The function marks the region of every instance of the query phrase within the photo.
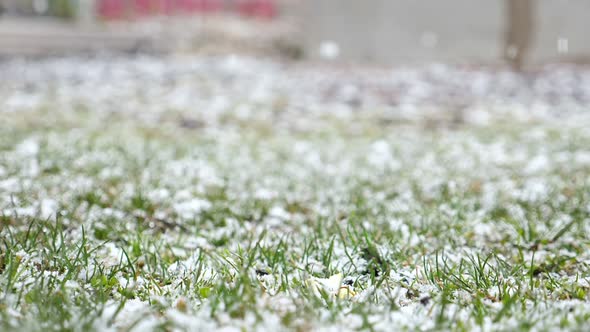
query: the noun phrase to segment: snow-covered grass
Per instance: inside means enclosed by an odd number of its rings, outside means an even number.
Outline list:
[[[462,70],[444,67],[372,72],[309,68],[245,59],[69,59],[3,63],[0,72],[6,79],[0,85],[0,330],[144,331],[271,330],[533,330],[584,329],[590,317],[590,142],[589,117],[590,71],[555,68],[539,75],[532,83],[513,74]]]

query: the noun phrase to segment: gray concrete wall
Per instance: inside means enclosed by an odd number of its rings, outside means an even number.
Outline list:
[[[537,15],[537,25],[531,57],[531,61],[551,61],[560,59],[590,62],[590,1],[580,0],[538,0]],[[566,50],[564,50],[564,44],[566,44]]]
[[[305,0],[302,4],[303,45],[307,55],[313,58],[321,57],[321,50],[326,41],[332,41],[339,47],[340,59],[384,63],[462,62],[475,63],[499,63],[503,61],[506,50],[508,12],[506,2],[493,0]],[[526,60],[530,63],[559,60],[588,59],[590,55],[590,1],[580,0],[534,0],[532,47]]]

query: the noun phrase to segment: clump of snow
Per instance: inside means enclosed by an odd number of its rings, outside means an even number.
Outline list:
[[[184,219],[191,219],[197,216],[203,211],[210,209],[212,205],[209,201],[202,199],[196,198],[192,198],[192,199],[175,203],[173,206],[174,211],[180,216]]]

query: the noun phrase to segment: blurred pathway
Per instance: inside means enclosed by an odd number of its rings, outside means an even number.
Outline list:
[[[0,56],[19,56],[23,55],[30,56],[57,55],[76,53],[108,51],[115,52],[134,52],[139,51],[154,52],[162,49],[163,45],[157,38],[144,33],[133,31],[117,30],[116,32],[97,25],[83,25],[46,18],[12,18],[0,17]]]

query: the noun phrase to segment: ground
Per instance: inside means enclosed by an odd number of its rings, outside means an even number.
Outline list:
[[[590,109],[590,69],[555,65],[524,76],[497,69],[451,67],[439,65],[416,68],[361,68],[296,64],[236,57],[104,57],[0,62],[0,253],[0,330],[142,331],[367,330],[584,330],[590,317]]]

